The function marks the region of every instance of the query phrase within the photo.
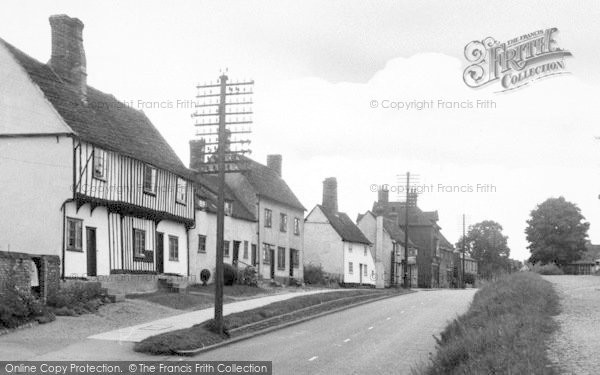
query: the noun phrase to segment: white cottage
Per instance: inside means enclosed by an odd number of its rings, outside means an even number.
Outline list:
[[[325,179],[323,183],[323,204],[315,206],[305,219],[305,265],[320,265],[325,272],[340,280],[341,283],[349,285],[374,285],[377,278],[374,259],[370,242],[356,224],[344,213],[337,210],[337,181],[334,177]]]
[[[52,30],[52,56],[47,64],[35,60],[0,38],[0,185],[2,189],[0,200],[0,245],[15,251],[34,254],[55,254],[61,257],[63,277],[83,277],[116,273],[162,273],[188,275],[188,231],[194,224],[194,197],[190,174],[162,136],[143,113],[128,107],[114,97],[87,85],[86,62],[82,38],[83,24],[80,20],[63,15],[49,17]]]

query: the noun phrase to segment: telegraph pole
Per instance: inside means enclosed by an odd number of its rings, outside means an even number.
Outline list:
[[[215,295],[214,314],[215,328],[218,333],[224,334],[223,317],[224,266],[223,262],[224,248],[225,186],[225,172],[240,172],[239,162],[245,162],[239,156],[250,153],[250,149],[244,149],[244,145],[251,142],[247,139],[237,140],[236,134],[250,134],[249,126],[253,121],[249,118],[243,117],[239,119],[239,115],[251,115],[252,111],[240,106],[253,104],[252,100],[247,97],[253,93],[251,86],[247,91],[246,86],[253,85],[254,81],[239,82],[228,84],[228,76],[223,72],[216,84],[204,84],[196,87],[203,92],[198,94],[197,98],[204,99],[203,103],[196,104],[196,110],[191,116],[201,118],[201,122],[196,122],[195,126],[203,130],[195,134],[205,141],[205,159],[200,172],[206,174],[218,174],[216,263],[215,270]],[[243,95],[241,100],[228,100],[229,96]],[[238,106],[230,111],[226,110],[228,106]],[[231,146],[236,144],[240,145],[239,150]],[[231,125],[235,125],[232,131],[226,127]],[[217,91],[213,94],[213,89]]]
[[[410,172],[407,172],[406,179],[406,199],[405,220],[405,224],[404,257],[404,267],[403,284],[404,288],[409,288],[408,271],[408,241],[409,219],[409,211],[410,203],[409,205],[410,185]]]
[[[462,219],[463,232],[462,251],[462,278],[461,276],[462,284],[462,288],[466,288],[465,281],[465,240],[466,242],[465,233],[465,215],[463,212]]]

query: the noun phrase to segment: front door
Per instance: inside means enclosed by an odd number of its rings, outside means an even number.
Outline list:
[[[233,244],[233,251],[232,264],[235,268],[236,267],[238,266],[239,252],[241,242],[239,241],[234,241]]]
[[[160,232],[156,232],[156,262],[157,272],[160,273],[164,273],[164,234]]]
[[[363,264],[359,264],[359,282],[362,286],[363,274]]]
[[[97,259],[96,236],[96,228],[86,227],[86,240],[87,262],[87,276],[97,276]]]
[[[271,279],[274,279],[275,277],[275,251],[272,247],[269,251],[270,263],[270,273]]]
[[[257,259],[257,246],[256,244],[252,244],[251,247],[252,256],[251,254],[252,264],[251,262],[252,266],[256,266],[258,264]]]
[[[289,276],[291,279],[294,275],[293,270],[294,272],[294,249],[290,249],[289,254]]]

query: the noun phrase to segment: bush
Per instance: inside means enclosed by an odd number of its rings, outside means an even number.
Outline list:
[[[258,286],[258,274],[256,268],[251,266],[247,267],[238,271],[237,282],[238,284],[252,286]]]
[[[556,264],[552,263],[550,263],[543,265],[539,262],[530,267],[530,271],[537,273],[541,275],[564,275],[564,274],[563,270],[559,268]]]
[[[223,273],[224,279],[224,285],[228,285],[229,286],[233,285],[236,281],[237,277],[237,271],[232,265],[225,263],[224,266],[224,275]]]
[[[206,286],[208,281],[210,278],[211,274],[210,270],[206,269],[203,269],[200,273],[200,278],[202,282],[202,285]]]
[[[108,301],[106,293],[102,288],[100,283],[78,281],[62,285],[57,293],[48,301],[48,305],[53,307],[56,315],[67,316],[73,316],[97,311],[99,307]]]
[[[325,278],[323,270],[321,265],[315,265],[309,264],[304,266],[304,279],[307,284],[317,285],[320,284],[325,284]]]
[[[7,286],[2,296],[2,304],[0,304],[0,327],[7,328],[14,328],[29,322],[36,320],[42,324],[53,321],[55,317],[46,307],[43,303],[33,296],[27,291],[21,290],[12,284]]]

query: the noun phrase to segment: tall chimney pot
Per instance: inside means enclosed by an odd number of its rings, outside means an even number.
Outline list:
[[[333,213],[338,213],[337,190],[337,181],[335,177],[328,177],[323,182],[323,193],[322,204],[325,208]]]
[[[267,155],[267,166],[274,171],[281,177],[282,175],[282,155],[278,154],[274,154],[270,155]]]
[[[87,94],[87,83],[86,60],[83,44],[83,39],[82,34],[84,25],[83,22],[76,18],[72,18],[63,14],[61,15],[52,15],[49,20],[51,26],[52,44],[52,49],[51,58],[49,64],[56,74],[72,88],[77,92],[84,102]]]

